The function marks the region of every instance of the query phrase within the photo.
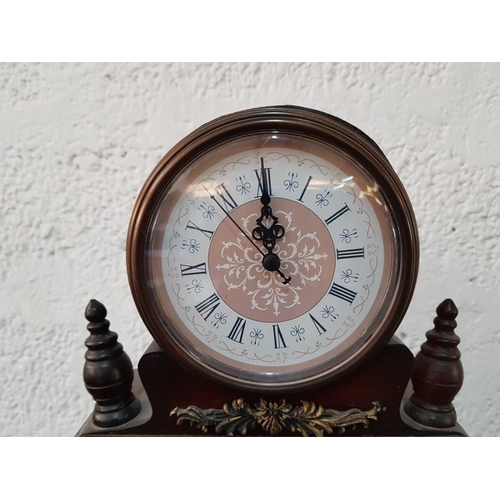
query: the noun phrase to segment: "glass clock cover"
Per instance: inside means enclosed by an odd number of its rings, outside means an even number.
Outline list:
[[[313,110],[291,107],[271,107],[245,111],[214,120],[188,136],[163,158],[149,178],[139,196],[130,224],[127,261],[131,287],[138,309],[152,335],[163,348],[188,367],[219,382],[259,392],[280,392],[307,389],[345,374],[371,356],[390,339],[403,316],[413,292],[418,266],[418,238],[412,209],[402,185],[380,149],[365,134],[338,119]]]

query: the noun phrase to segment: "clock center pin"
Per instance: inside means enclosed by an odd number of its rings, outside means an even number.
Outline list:
[[[265,269],[269,271],[276,271],[280,268],[281,262],[279,256],[271,253],[264,256],[262,260],[262,264]]]

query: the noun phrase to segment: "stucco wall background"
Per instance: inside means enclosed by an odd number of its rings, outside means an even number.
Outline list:
[[[83,312],[92,297],[106,304],[112,328],[135,364],[152,339],[139,318],[128,287],[125,263],[125,246],[129,218],[139,189],[161,156],[180,139],[206,121],[240,109],[273,104],[296,104],[326,111],[358,126],[380,145],[404,183],[415,210],[421,238],[420,274],[413,301],[397,333],[416,354],[432,324],[436,305],[449,296],[459,306],[458,328],[466,381],[455,402],[461,424],[472,436],[496,436],[500,434],[500,362],[499,290],[500,180],[500,64],[317,64],[309,63],[243,64],[0,64],[0,381],[0,436],[74,436],[94,405],[84,387],[82,375],[86,322]]]

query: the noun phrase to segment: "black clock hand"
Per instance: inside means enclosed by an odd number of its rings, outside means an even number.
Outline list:
[[[261,157],[261,183],[262,195],[260,200],[263,206],[261,210],[261,215],[256,221],[257,225],[252,232],[252,237],[258,241],[262,241],[269,254],[271,254],[273,249],[276,244],[276,240],[282,238],[285,233],[284,227],[278,224],[278,218],[273,215],[270,205],[271,199],[269,193],[268,177],[266,176],[263,157]],[[273,221],[269,226],[269,219]],[[265,220],[267,224],[263,224]]]
[[[261,157],[261,183],[262,195],[260,200],[261,202],[264,206],[269,205],[270,201],[271,201],[269,193],[268,178],[265,174],[264,161],[263,157]]]
[[[246,233],[239,225],[231,216],[222,206],[214,196],[203,186],[205,190],[206,190],[210,197],[221,209],[226,215],[240,231],[253,245],[259,252],[262,256],[266,256],[265,255],[262,251],[256,244]]]
[[[203,186],[209,195],[212,200],[217,204],[226,215],[240,231],[252,244],[258,251],[263,257],[262,262],[263,266],[266,270],[273,271],[277,272],[283,279],[283,284],[287,284],[290,283],[291,279],[290,277],[286,277],[279,268],[281,264],[281,262],[278,256],[274,254],[270,253],[266,255],[262,251],[231,216],[222,206],[214,196]]]

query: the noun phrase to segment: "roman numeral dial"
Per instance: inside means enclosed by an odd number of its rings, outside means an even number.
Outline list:
[[[178,345],[192,347],[191,358],[210,365],[212,372],[227,368],[233,380],[250,372],[255,381],[299,378],[317,364],[325,367],[336,355],[340,359],[359,339],[372,315],[376,320],[388,289],[385,279],[395,258],[385,247],[392,234],[387,228],[380,230],[387,219],[382,197],[359,180],[364,174],[354,167],[354,160],[338,158],[333,150],[322,156],[314,154],[310,144],[301,151],[302,138],[294,133],[280,143],[280,133],[269,135],[262,130],[247,149],[228,148],[228,156],[221,155],[216,142],[206,156],[201,151],[199,164],[195,158],[185,170],[172,178],[172,188],[168,188],[164,203],[170,212],[169,216],[158,215],[153,251],[156,266],[150,283],[163,282],[154,296],[164,303],[166,329],[170,329]]]

